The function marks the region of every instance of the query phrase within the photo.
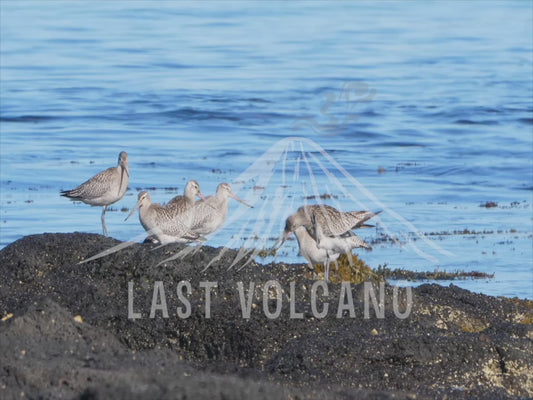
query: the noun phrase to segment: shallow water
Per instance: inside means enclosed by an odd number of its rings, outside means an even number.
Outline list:
[[[110,235],[124,241],[144,233],[136,219],[123,220],[135,203],[138,190],[149,188],[154,201],[165,202],[182,191],[187,179],[198,179],[205,195],[214,193],[219,182],[231,182],[238,195],[255,203],[251,211],[232,201],[228,224],[207,243],[237,247],[253,236],[253,245],[271,245],[281,231],[285,217],[303,203],[317,200],[304,198],[328,193],[334,196],[325,202],[345,208],[383,210],[375,228],[359,232],[369,243],[386,235],[397,237],[399,242],[376,242],[372,252],[361,252],[361,257],[373,267],[384,264],[418,270],[474,270],[496,274],[494,279],[454,282],[463,287],[488,294],[533,298],[532,204],[533,200],[532,7],[529,2],[457,2],[452,9],[444,3],[348,3],[296,2],[276,7],[255,3],[207,3],[161,2],[157,8],[147,2],[82,3],[2,1],[1,8],[0,119],[1,226],[0,243],[2,247],[29,233],[76,231],[101,232],[99,209],[60,198],[58,191],[74,187],[101,170],[114,165],[121,149],[130,153],[131,188],[106,216]],[[294,241],[289,241],[276,259],[289,262],[302,261]],[[319,152],[315,143],[325,150],[338,165]],[[498,207],[479,207],[493,201]],[[249,168],[259,159],[256,172]],[[268,157],[259,158],[274,146]]]

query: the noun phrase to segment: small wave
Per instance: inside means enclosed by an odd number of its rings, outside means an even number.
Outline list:
[[[532,191],[533,191],[533,186],[529,186],[523,185],[525,186],[515,186],[511,189],[517,190]]]
[[[172,69],[183,69],[196,68],[196,66],[192,65],[182,64],[178,63],[166,62],[160,62],[162,63],[157,63],[151,64],[155,67],[165,68]]]
[[[45,122],[58,119],[58,117],[50,116],[25,115],[21,115],[23,116],[9,117],[0,117],[0,122],[5,122],[26,123],[36,123]]]
[[[233,113],[227,113],[219,111],[201,110],[190,108],[182,108],[178,109],[154,113],[144,113],[136,114],[136,117],[145,118],[149,119],[154,118],[158,119],[162,117],[165,118],[183,120],[217,120],[240,121],[239,117]]]
[[[426,147],[426,145],[422,143],[412,142],[406,142],[393,141],[389,142],[385,142],[381,143],[382,146],[387,147]]]
[[[460,119],[455,121],[456,124],[469,125],[497,125],[500,123],[497,121],[489,120],[479,121],[475,121],[467,119]]]
[[[273,103],[270,101],[265,99],[253,97],[254,98],[250,98],[244,99],[245,101],[257,103]]]

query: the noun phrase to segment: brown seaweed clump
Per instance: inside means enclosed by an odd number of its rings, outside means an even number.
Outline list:
[[[340,256],[338,260],[330,265],[330,280],[332,283],[349,282],[356,284],[359,284],[365,281],[373,281],[375,282],[384,281],[384,278],[375,273],[368,265],[355,254],[344,254]],[[323,276],[325,268],[321,263],[320,265],[315,265],[315,271],[319,276]]]

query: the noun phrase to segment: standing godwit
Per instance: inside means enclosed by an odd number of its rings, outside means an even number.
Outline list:
[[[201,192],[199,184],[196,180],[190,180],[186,185],[184,191],[184,195],[176,196],[169,201],[165,206],[174,217],[178,218],[180,215],[181,220],[186,226],[190,226],[192,223],[193,213],[189,211],[193,208],[195,204],[195,200],[196,196],[200,197],[203,201],[204,197]]]
[[[192,222],[190,226],[191,230],[201,235],[207,235],[214,232],[219,229],[226,219],[228,211],[228,198],[230,197],[251,208],[253,207],[234,194],[229,184],[225,183],[218,184],[216,195],[212,196],[209,196],[203,200],[198,201],[190,211],[192,214]]]
[[[101,218],[104,235],[108,235],[105,220],[105,213],[108,206],[120,200],[124,195],[127,189],[129,181],[129,173],[128,156],[126,152],[122,151],[119,155],[117,167],[112,167],[99,173],[74,189],[61,192],[61,195],[69,198],[73,200],[81,201],[92,206],[103,206]]]
[[[332,261],[336,261],[339,257],[341,253],[330,251],[326,249],[318,247],[316,242],[309,234],[305,227],[299,226],[294,231],[297,240],[301,255],[308,261],[310,267],[314,272],[314,265],[319,264],[323,264],[325,268],[324,278],[326,282],[329,280],[329,266]]]
[[[275,248],[279,243],[279,248],[295,229],[300,226],[305,227],[311,236],[316,237],[312,221],[312,217],[316,219],[322,228],[325,236],[340,236],[356,228],[368,227],[365,222],[379,213],[374,213],[370,211],[356,211],[342,212],[328,205],[320,204],[318,205],[307,205],[299,207],[297,212],[289,216],[286,220],[285,228],[283,233],[274,246]]]
[[[176,196],[169,201],[166,205],[166,207],[176,211],[176,213],[182,213],[188,209],[194,206],[196,196],[200,197],[203,201],[204,197],[201,192],[199,184],[196,180],[190,180],[186,185],[184,191],[184,195],[180,195]]]
[[[154,234],[161,244],[175,243],[189,243],[187,242],[202,240],[199,234],[193,232],[182,222],[180,218],[176,218],[172,211],[165,207],[157,203],[152,203],[148,192],[143,191],[138,194],[138,201],[135,207],[126,218],[126,220],[139,209],[139,219],[144,229],[150,234]]]

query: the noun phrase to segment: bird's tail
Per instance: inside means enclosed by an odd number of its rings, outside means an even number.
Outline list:
[[[72,190],[65,190],[60,192],[60,195],[69,198],[75,198],[77,197],[73,192]]]
[[[361,228],[374,227],[374,225],[365,224],[365,222],[377,215],[381,213],[381,211],[374,212],[370,211],[353,211],[349,213],[358,218],[358,222],[356,224],[352,229],[357,228]]]
[[[80,198],[82,193],[81,192],[78,187],[74,189],[70,190],[65,190],[60,192],[60,195],[71,199],[78,199]]]
[[[351,240],[355,246],[355,248],[363,248],[368,250],[372,250],[372,248],[370,244],[369,244],[359,237],[355,235],[352,236],[348,239]]]

